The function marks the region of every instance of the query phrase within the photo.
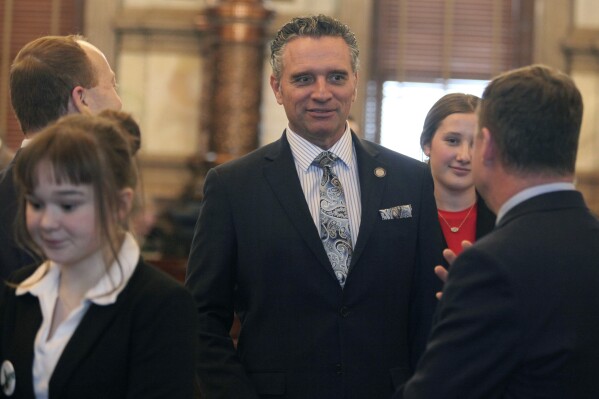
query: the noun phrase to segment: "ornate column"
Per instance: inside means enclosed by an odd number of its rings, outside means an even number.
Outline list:
[[[213,28],[216,36],[214,46],[214,76],[211,92],[210,104],[211,112],[209,148],[216,156],[216,162],[222,162],[245,154],[258,147],[258,130],[259,126],[265,39],[266,28],[273,12],[264,7],[261,0],[222,0],[220,4],[208,10],[208,22]]]

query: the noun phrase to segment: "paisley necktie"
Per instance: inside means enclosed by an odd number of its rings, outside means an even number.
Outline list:
[[[320,184],[320,236],[334,272],[341,286],[344,287],[353,250],[350,228],[344,193],[340,180],[334,173],[331,168],[338,159],[336,155],[328,151],[320,153],[313,162],[324,170]]]

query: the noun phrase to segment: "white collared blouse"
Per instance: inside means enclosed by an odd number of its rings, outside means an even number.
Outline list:
[[[101,306],[109,305],[115,303],[118,296],[126,286],[138,263],[141,249],[131,234],[127,233],[118,255],[119,263],[115,260],[109,269],[107,274],[99,280],[97,284],[88,291],[80,303],[56,329],[52,337],[48,338],[57,299],[60,277],[60,266],[52,261],[47,261],[38,267],[32,275],[23,281],[16,290],[17,296],[28,293],[38,298],[43,319],[42,323],[37,333],[34,345],[33,380],[36,399],[48,399],[49,381],[64,349],[92,303]]]

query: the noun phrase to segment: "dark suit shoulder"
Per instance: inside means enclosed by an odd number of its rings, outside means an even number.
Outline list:
[[[120,303],[129,303],[129,305],[138,315],[147,314],[148,311],[152,313],[159,309],[175,309],[179,312],[193,316],[193,298],[187,289],[180,283],[160,270],[140,259],[135,271],[124,290],[119,295],[117,301]]]
[[[226,174],[255,174],[255,167],[268,164],[277,159],[282,155],[289,155],[287,161],[293,162],[293,159],[290,148],[284,135],[280,139],[259,148],[239,158],[218,166],[214,169],[219,175]],[[394,151],[375,143],[354,136],[354,142],[359,162],[361,157],[367,156],[372,157],[392,168],[403,171],[413,173],[418,170],[420,173],[429,171],[428,165],[422,162]]]
[[[5,168],[0,172],[0,195],[0,204],[9,204],[15,201],[16,194],[16,190],[14,185],[13,176],[13,164],[11,163]],[[12,216],[14,217],[14,213]]]
[[[19,284],[33,274],[40,265],[41,264],[31,264],[31,265],[18,269],[11,274],[6,280],[8,282],[12,284]]]
[[[427,164],[413,158],[397,152],[383,146],[364,139],[359,139],[359,143],[366,152],[371,155],[377,157],[382,161],[387,162],[397,163],[402,165],[402,167],[419,169],[421,170],[425,170],[429,169]]]
[[[478,239],[482,237],[492,231],[495,225],[496,217],[495,213],[490,210],[486,204],[483,198],[477,193],[477,210],[476,233],[476,238]]]
[[[141,257],[135,271],[129,281],[127,288],[131,287],[138,291],[147,291],[152,292],[154,296],[161,292],[186,291],[183,285],[167,274],[146,262]]]
[[[17,194],[13,179],[13,171],[14,159],[2,172],[0,176],[0,277],[5,278],[9,276],[14,270],[30,264],[36,261],[29,253],[17,245],[14,238],[15,230],[15,222],[18,209]]]
[[[278,140],[259,148],[245,155],[217,166],[213,169],[218,175],[241,174],[255,174],[256,170],[255,168],[269,163],[281,153],[286,147],[291,155],[288,143],[285,141],[283,144],[283,139]]]
[[[560,260],[572,266],[562,268],[565,273],[572,273],[574,267],[579,267],[584,264],[594,265],[598,256],[595,243],[599,241],[599,222],[586,207],[580,193],[573,191],[565,191],[544,194],[524,201],[509,211],[502,219],[492,233],[477,241],[477,249],[487,254],[513,273],[517,274],[529,272],[533,274],[539,272],[531,264],[532,259],[535,265],[559,264]]]
[[[151,297],[155,298],[165,294],[169,294],[174,292],[178,292],[185,296],[189,294],[182,284],[177,281],[170,276],[146,262],[140,258],[135,270],[124,291],[130,290],[139,293],[150,293]],[[33,274],[40,265],[30,265],[17,270],[6,280],[11,284],[19,284]]]

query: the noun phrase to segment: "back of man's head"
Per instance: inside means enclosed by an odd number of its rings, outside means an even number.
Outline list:
[[[95,87],[97,78],[93,66],[82,47],[77,43],[84,38],[75,34],[68,36],[48,36],[39,38],[25,45],[17,55],[11,67],[10,74],[10,89],[12,105],[22,130],[25,134],[39,130],[67,113],[69,100],[73,89],[77,86],[88,88]]]
[[[510,172],[524,175],[535,174],[551,176],[566,176],[574,173],[578,142],[583,111],[583,106],[581,94],[570,77],[555,69],[540,65],[532,65],[507,72],[498,76],[491,81],[483,93],[479,108],[479,126],[488,128],[495,143],[504,168]]]

